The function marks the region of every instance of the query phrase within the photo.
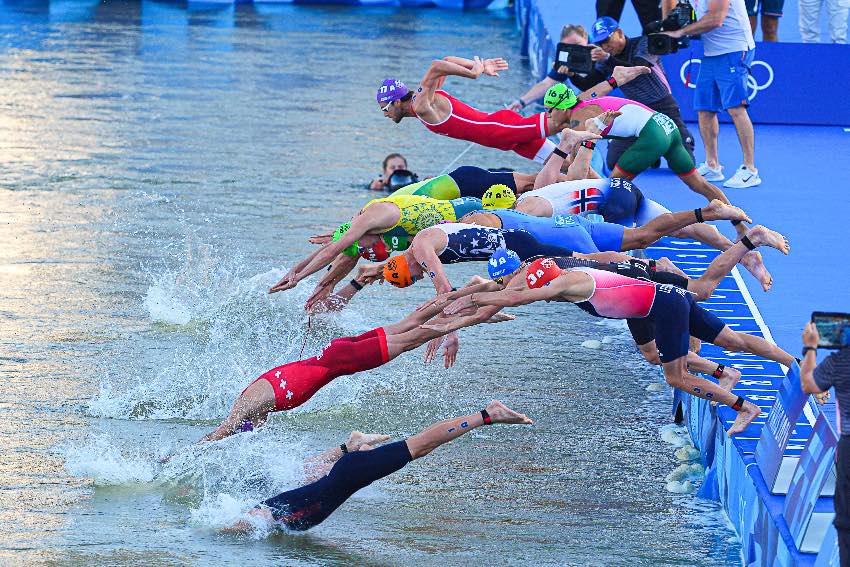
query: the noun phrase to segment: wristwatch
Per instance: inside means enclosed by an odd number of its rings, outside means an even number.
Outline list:
[[[802,349],[802,357],[804,358],[809,351],[813,351],[815,352],[817,351],[817,347],[805,346]]]

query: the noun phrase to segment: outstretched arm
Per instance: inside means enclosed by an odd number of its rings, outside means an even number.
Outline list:
[[[270,288],[269,293],[273,293],[290,289],[294,287],[302,280],[326,266],[343,251],[371,231],[376,231],[389,228],[395,223],[390,210],[370,208],[352,219],[350,230],[345,232],[339,240],[325,244],[305,261],[301,263],[276,284]]]
[[[641,75],[651,73],[651,69],[643,66],[631,67],[616,66],[612,73],[612,77],[618,86],[621,86]],[[616,87],[613,86],[606,80],[579,94],[577,98],[582,101],[610,94]]]
[[[431,244],[425,240],[415,238],[409,250],[423,270],[431,279],[436,290],[437,294],[451,292],[453,288],[447,277],[442,263]]]
[[[434,60],[422,80],[413,102],[413,108],[417,115],[425,119],[429,119],[429,111],[433,105],[436,91],[440,89],[448,76],[458,76],[472,79],[476,79],[483,73],[493,76],[498,76],[498,71],[508,69],[508,63],[501,58],[482,60],[477,56],[472,60],[455,57],[447,57],[442,60]]]

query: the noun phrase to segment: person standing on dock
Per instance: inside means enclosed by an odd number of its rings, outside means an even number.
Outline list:
[[[834,523],[838,537],[841,566],[850,566],[850,431],[845,432],[843,424],[850,423],[850,328],[845,328],[842,333],[842,348],[831,355],[818,365],[816,354],[820,338],[818,330],[814,322],[808,322],[802,334],[803,349],[800,374],[803,391],[809,394],[817,394],[825,392],[834,387],[840,416],[841,433],[836,452],[835,516]]]

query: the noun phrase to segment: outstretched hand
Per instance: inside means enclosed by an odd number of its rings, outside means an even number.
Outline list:
[[[428,342],[424,355],[423,359],[425,364],[429,364],[432,362],[443,343],[445,339],[444,335],[435,338]]]
[[[444,365],[445,369],[449,369],[454,365],[459,348],[459,340],[457,332],[451,332],[446,337],[444,348]]]
[[[651,69],[647,67],[641,66],[628,67],[620,66],[616,66],[612,72],[612,76],[620,87],[641,75],[651,73]]]
[[[307,300],[305,304],[305,310],[311,311],[326,300],[331,294],[333,289],[333,285],[324,285],[320,283],[316,287],[311,295]]]
[[[311,236],[308,240],[311,244],[322,245],[326,244],[332,241],[333,233],[325,233]]]
[[[447,304],[451,301],[448,297],[451,292],[447,292],[445,293],[441,293],[437,295],[433,298],[417,306],[416,309],[418,311],[424,311],[436,306],[440,306],[441,307]]]
[[[446,315],[454,315],[466,309],[473,307],[472,298],[472,294],[465,296],[460,298],[456,300],[443,310]]]
[[[509,67],[507,61],[503,58],[492,58],[483,60],[483,72],[490,76],[494,76],[498,77],[499,75],[498,71],[507,70]]]
[[[575,147],[583,141],[601,139],[600,135],[592,131],[577,131],[567,128],[565,128],[560,135],[561,142],[559,145],[564,152],[571,153]]]
[[[372,264],[358,267],[359,274],[358,277],[359,283],[366,285],[372,284],[377,281],[384,282],[383,271],[384,263],[380,264]]]
[[[293,271],[290,271],[278,282],[271,287],[268,291],[269,295],[270,294],[291,289],[295,287],[298,283],[297,276]]]

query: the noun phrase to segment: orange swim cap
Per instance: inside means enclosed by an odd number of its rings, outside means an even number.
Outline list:
[[[528,267],[526,275],[526,281],[529,288],[534,289],[542,287],[548,284],[559,276],[560,276],[561,270],[553,260],[549,258],[540,258],[531,263]]]
[[[417,280],[411,274],[406,255],[402,254],[391,258],[384,266],[383,271],[384,279],[395,287],[404,288],[413,284]]]

